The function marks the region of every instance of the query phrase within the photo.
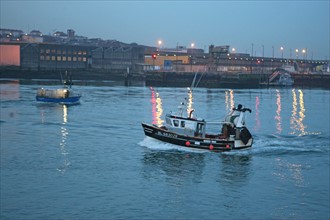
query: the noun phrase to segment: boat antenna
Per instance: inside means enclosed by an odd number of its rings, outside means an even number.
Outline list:
[[[196,88],[201,80],[204,73],[205,72],[203,72],[198,81],[195,87]]]
[[[195,83],[197,76],[198,72],[196,72],[192,83],[190,87],[190,90],[193,91],[193,89],[197,88],[198,85],[201,80],[204,73],[202,73],[202,74],[198,80],[196,84]]]
[[[194,76],[194,78],[190,87],[191,91],[194,87],[197,74],[197,71]]]

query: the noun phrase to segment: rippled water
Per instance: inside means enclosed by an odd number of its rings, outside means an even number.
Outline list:
[[[188,99],[197,116],[213,121],[219,121],[232,106],[240,103],[252,109],[252,113],[247,115],[247,124],[255,139],[254,145],[251,149],[221,153],[215,153],[207,151],[188,150],[145,137],[140,123],[143,121],[151,123],[161,123],[165,113],[175,109],[187,94],[187,88],[161,88],[111,86],[75,86],[83,95],[80,105],[68,106],[36,103],[34,98],[38,85],[24,85],[17,82],[1,85],[1,219],[220,219],[329,219],[329,181],[330,153],[329,102],[330,94],[328,90],[290,88],[274,89],[215,89],[197,88]]]

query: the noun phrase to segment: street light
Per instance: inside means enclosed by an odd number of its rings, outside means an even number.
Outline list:
[[[282,60],[283,59],[283,55],[284,47],[281,46],[280,48],[282,56]]]
[[[305,59],[306,59],[305,55],[306,53],[306,49],[302,49],[303,57]]]
[[[234,48],[232,48],[232,53],[235,53],[236,51],[236,49]]]
[[[299,50],[297,49],[295,50],[296,54],[296,59],[298,59],[299,55]]]
[[[160,40],[158,40],[159,51],[160,51],[162,43],[162,41]]]
[[[193,43],[191,43],[191,48],[194,48],[195,46],[195,44]]]

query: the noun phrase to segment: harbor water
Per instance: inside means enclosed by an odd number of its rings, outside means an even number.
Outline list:
[[[33,83],[25,84],[18,81],[1,83],[1,179],[1,219],[325,219],[329,219],[330,188],[329,184],[330,162],[330,122],[329,90],[301,88],[235,89],[197,88],[189,95],[186,88],[176,88],[133,86],[127,87],[115,84],[103,85],[78,85],[73,88],[82,93],[81,104],[69,106],[56,104],[36,103],[35,96],[39,85]],[[185,98],[190,108],[195,109],[194,116],[213,122],[221,121],[228,111],[239,104],[251,109],[252,113],[247,113],[247,126],[255,139],[251,149],[221,153],[199,150],[188,150],[145,137],[140,122],[162,124],[166,113],[177,111],[177,107]],[[213,124],[208,128],[220,131],[220,127]]]

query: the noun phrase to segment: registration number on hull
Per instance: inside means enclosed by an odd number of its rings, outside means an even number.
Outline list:
[[[176,138],[179,137],[175,134],[168,133],[159,131],[158,130],[157,135],[171,138]]]

